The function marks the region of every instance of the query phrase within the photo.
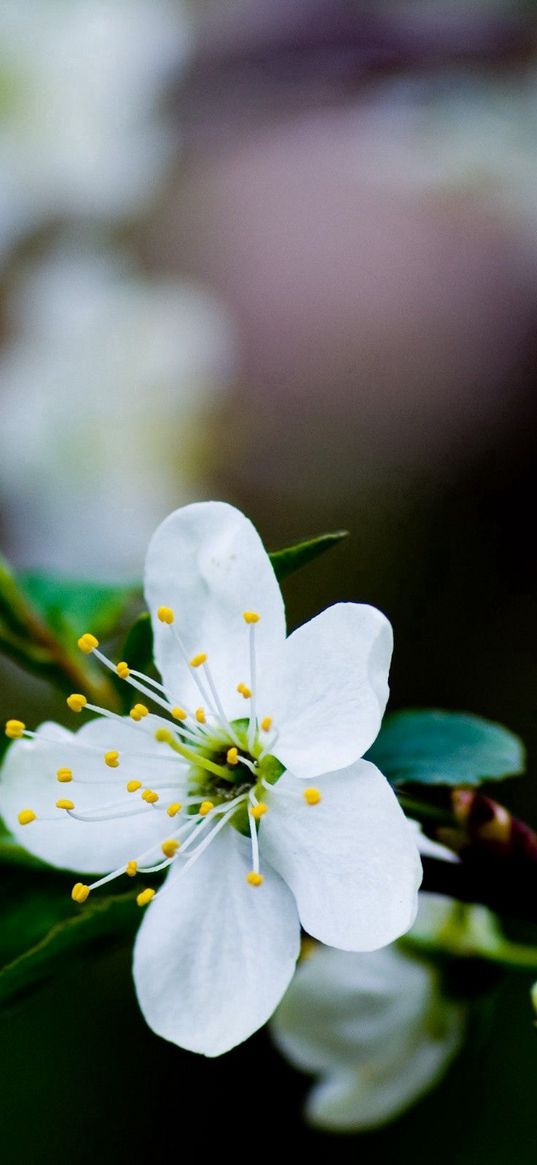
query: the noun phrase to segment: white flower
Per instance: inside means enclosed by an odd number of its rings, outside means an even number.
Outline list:
[[[0,18],[0,159],[3,178],[0,194],[0,252],[8,248],[17,237],[53,216],[82,216],[92,221],[129,216],[153,200],[165,165],[172,161],[178,140],[171,120],[163,115],[166,85],[180,74],[190,46],[190,32],[182,0],[67,0],[3,0]]]
[[[439,1081],[460,1048],[464,1037],[466,1007],[442,996],[439,969],[395,945],[371,953],[357,954],[317,946],[299,967],[291,985],[272,1022],[272,1032],[279,1047],[297,1067],[321,1076],[308,1097],[306,1112],[312,1124],[334,1131],[360,1131],[374,1128],[398,1117]],[[442,929],[455,905],[450,900],[427,894],[421,897],[418,918],[420,937]]]
[[[174,512],[156,531],[148,549],[145,580],[146,596],[153,618],[156,658],[163,686],[105,658],[89,633],[78,642],[160,707],[163,716],[150,715],[140,702],[125,719],[105,713],[74,735],[56,725],[45,724],[34,737],[17,721],[8,722],[8,736],[31,735],[13,745],[6,760],[0,805],[7,824],[40,858],[82,871],[111,870],[90,887],[78,882],[72,894],[83,902],[89,891],[121,874],[171,867],[163,889],[140,894],[140,905],[152,900],[136,941],[133,976],[147,1023],[160,1035],[191,1050],[217,1056],[248,1036],[269,1018],[292,977],[299,948],[299,924],[322,941],[349,950],[372,950],[407,931],[415,916],[421,869],[414,837],[388,782],[372,764],[360,759],[377,734],[388,694],[387,675],[392,646],[391,627],[383,615],[367,605],[335,604],[286,639],[283,603],[271,563],[252,524],[238,511],[224,503],[199,503]],[[82,694],[67,701],[75,711],[86,705]]]
[[[2,424],[0,428],[0,486],[4,499],[10,551],[17,562],[46,569],[92,575],[131,574],[137,570],[150,533],[176,500],[185,501],[202,492],[196,453],[202,448],[209,410],[223,389],[232,361],[232,344],[227,323],[217,304],[198,289],[177,280],[140,275],[122,250],[108,250],[91,237],[81,240],[79,233],[75,241],[68,239],[24,273],[11,297],[9,318],[10,340],[0,354],[0,379],[2,386]],[[84,514],[84,538],[79,523]]]

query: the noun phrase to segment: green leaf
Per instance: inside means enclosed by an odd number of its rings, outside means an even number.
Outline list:
[[[519,738],[502,726],[469,713],[459,713],[436,710],[410,710],[391,714],[385,719],[378,737],[367,756],[393,784],[415,782],[430,785],[477,785],[485,781],[501,779],[523,773],[525,765],[525,749]]]
[[[151,666],[153,658],[153,636],[151,618],[148,612],[142,612],[135,621],[128,632],[122,648],[121,658],[127,662],[130,667],[141,672],[147,673]]]
[[[343,539],[348,536],[348,531],[341,530],[325,534],[309,540],[304,541],[293,546],[276,551],[269,554],[277,579],[281,581],[319,556],[336,545]]]
[[[57,968],[62,965],[66,955],[79,954],[92,944],[106,940],[108,947],[111,939],[121,942],[129,939],[134,933],[139,916],[133,893],[115,897],[99,898],[89,908],[85,905],[73,915],[73,905],[66,893],[60,906],[59,900],[52,902],[48,896],[40,905],[38,932],[42,927],[45,916],[50,924],[49,929],[21,954],[6,963],[0,971],[0,1003],[4,1003],[51,977]],[[32,911],[36,918],[36,893],[17,912],[19,931],[21,924],[28,934],[32,928],[25,925],[25,913]],[[8,933],[13,921],[8,915],[7,922]],[[60,917],[54,917],[55,912],[60,912]]]
[[[90,631],[99,638],[105,638],[115,632],[118,622],[131,602],[139,595],[139,586],[135,584],[104,584],[91,580],[65,578],[39,573],[25,573],[20,580],[25,592],[39,613],[63,641],[72,641],[86,631]]]

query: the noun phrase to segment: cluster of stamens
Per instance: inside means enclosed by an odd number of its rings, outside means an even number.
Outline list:
[[[201,651],[189,658],[175,624],[173,609],[162,606],[157,611],[158,619],[170,628],[203,701],[196,709],[172,704],[162,683],[131,668],[125,660],[115,664],[102,653],[95,635],[84,633],[77,642],[82,653],[94,655],[102,664],[157,706],[159,724],[154,733],[155,739],[171,749],[161,757],[140,753],[136,759],[158,765],[162,759],[165,771],[163,779],[147,787],[138,777],[129,777],[122,787],[129,797],[96,808],[79,810],[69,797],[59,797],[55,804],[66,816],[89,824],[133,816],[143,812],[160,812],[174,825],[168,834],[122,866],[89,884],[76,882],[71,895],[75,902],[84,903],[91,892],[125,873],[128,877],[162,871],[180,858],[185,873],[228,822],[250,837],[252,865],[246,881],[252,886],[260,886],[264,880],[259,868],[258,825],[268,808],[262,791],[273,787],[283,769],[270,753],[277,738],[271,715],[258,719],[256,705],[255,627],[261,617],[254,611],[243,611],[243,619],[249,630],[250,683],[238,682],[236,689],[250,705],[248,721],[228,721],[210,671],[207,653]],[[74,714],[87,710],[124,724],[124,717],[89,702],[83,694],[73,693],[66,700]],[[8,720],[5,733],[12,739],[27,737],[45,742],[43,735],[30,732],[21,720]],[[134,725],[141,725],[150,712],[146,704],[137,701],[128,713]],[[67,764],[55,772],[59,785],[82,784]],[[22,826],[38,820],[58,821],[58,817],[44,817],[25,807],[17,817]],[[101,754],[105,765],[113,770],[122,768],[121,751],[113,749]],[[317,788],[305,788],[303,797],[308,805],[316,805],[322,798]],[[139,906],[148,904],[157,891],[146,887],[136,896]],[[168,777],[166,769],[169,762],[176,763],[179,756],[188,766],[182,766],[180,779],[175,768]],[[73,740],[72,748],[99,751]],[[182,795],[182,801],[169,799],[170,792]],[[138,793],[142,802],[130,803]]]

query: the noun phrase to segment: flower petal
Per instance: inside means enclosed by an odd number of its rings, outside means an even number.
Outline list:
[[[248,715],[248,706],[235,689],[238,682],[250,686],[249,631],[243,620],[243,612],[253,610],[262,617],[255,627],[258,689],[263,708],[281,676],[280,658],[285,638],[285,621],[282,597],[270,560],[253,525],[240,511],[225,503],[209,502],[187,506],[171,514],[155,532],[148,548],[145,576],[145,595],[153,620],[156,661],[166,686],[177,702],[196,707],[202,701],[191,672],[183,660],[171,627],[159,621],[155,613],[160,606],[170,607],[175,612],[175,625],[183,641],[189,658],[200,652],[208,653],[210,669],[226,714],[232,718]]]
[[[5,759],[0,787],[0,811],[13,835],[35,855],[55,866],[85,872],[106,872],[120,866],[169,835],[169,820],[148,804],[139,814],[96,822],[81,822],[56,807],[56,800],[63,798],[73,800],[77,810],[94,810],[108,804],[124,802],[126,810],[143,809],[139,799],[126,791],[126,781],[136,778],[147,784],[179,778],[181,767],[171,751],[172,763],[167,762],[144,722],[143,731],[128,718],[123,722],[102,719],[89,721],[75,734],[54,723],[43,723],[34,738],[15,741]],[[120,767],[110,769],[104,762],[104,752],[113,750],[120,752]],[[37,813],[37,820],[21,827],[17,814],[26,807]],[[62,768],[72,769],[73,781],[67,784],[59,783],[55,774]]]
[[[265,867],[263,884],[256,888],[247,884],[249,845],[230,825],[222,831],[195,865],[182,876],[179,860],[174,866],[163,889],[151,903],[137,938],[134,953],[134,977],[140,1006],[148,1024],[158,1034],[184,1048],[210,1056],[220,1055],[248,1037],[269,1018],[284,992],[294,972],[299,946],[299,923],[292,895],[277,874]]]
[[[356,954],[318,947],[300,967],[271,1024],[276,1043],[295,1065],[305,1070],[321,1073],[324,1077],[308,1098],[307,1112],[311,1121],[325,1128],[348,1130],[374,1127],[396,1116],[436,1083],[461,1044],[464,1027],[464,1008],[441,998],[434,969],[391,946],[375,952]]]
[[[417,892],[421,879],[421,865],[414,836],[388,782],[372,763],[362,760],[343,770],[318,778],[315,783],[323,798],[315,805],[306,803],[303,783],[287,772],[265,797],[269,810],[259,824],[262,853],[287,882],[295,895],[302,924],[309,933],[328,945],[347,950],[366,951],[386,945],[410,929],[417,910]]]
[[[381,612],[368,605],[345,603],[330,607],[290,636],[285,646],[285,684],[280,698],[281,706],[268,711],[274,715],[279,734],[274,751],[280,761],[298,777],[311,779],[320,774],[346,767],[364,754],[377,736],[388,697],[388,674],[393,645],[392,626]]]

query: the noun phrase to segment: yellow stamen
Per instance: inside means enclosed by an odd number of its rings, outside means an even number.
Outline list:
[[[266,732],[268,732],[272,725],[272,717],[267,716],[262,719],[261,724],[261,729]]]
[[[90,893],[90,888],[88,885],[78,882],[73,887],[71,894],[72,900],[80,904],[84,903],[87,899]]]
[[[172,624],[175,618],[173,610],[171,608],[164,606],[160,606],[157,611],[157,616],[160,621],[167,624]]]
[[[205,800],[201,802],[198,812],[202,816],[206,816],[214,807],[214,803],[209,800]]]
[[[84,633],[78,640],[78,646],[81,651],[86,654],[90,654],[93,650],[99,646],[99,641],[92,633]]]
[[[166,857],[172,858],[180,847],[180,842],[174,839],[170,839],[163,842],[161,846],[162,851]]]
[[[155,738],[158,742],[162,742],[170,744],[173,740],[173,737],[170,731],[164,728],[160,728],[155,731]]]
[[[142,783],[138,780],[134,779],[127,782],[126,789],[129,793],[133,793],[137,791],[142,787]]]
[[[155,895],[156,891],[151,888],[147,888],[138,894],[136,899],[137,903],[140,907],[147,905],[152,899]]]
[[[131,710],[129,716],[135,721],[139,721],[143,718],[149,714],[148,708],[144,705],[138,702]]]
[[[263,882],[263,876],[259,873],[255,871],[252,871],[247,874],[246,879],[247,883],[253,886],[260,886]]]
[[[125,873],[130,877],[134,877],[136,875],[138,867],[138,863],[134,860],[128,861],[125,869]]]
[[[252,693],[248,686],[241,682],[237,685],[236,690],[246,699],[251,697]]]
[[[120,661],[116,666],[116,671],[119,677],[123,679],[127,678],[130,674],[130,669],[128,665],[125,661]]]
[[[251,611],[243,611],[243,618],[246,624],[255,624],[260,621],[260,616],[257,612]]]
[[[113,768],[117,768],[119,765],[119,752],[115,750],[111,750],[104,754],[104,761],[107,766]]]
[[[259,804],[253,805],[250,809],[250,813],[252,817],[257,821],[261,819],[267,811],[268,808],[266,804],[262,802],[257,803]]]
[[[16,739],[21,738],[25,730],[25,723],[16,719],[11,719],[6,722],[5,733],[10,739]]]
[[[67,810],[73,810],[75,807],[74,803],[70,800],[66,799],[59,799],[56,803],[56,807],[60,809]]]
[[[62,768],[57,771],[56,777],[59,783],[68,783],[72,781],[73,777],[72,769],[67,768]]]
[[[18,820],[20,825],[26,825],[30,823],[35,820],[37,815],[33,810],[29,809],[25,809],[20,811],[18,815]]]
[[[166,808],[167,815],[171,818],[175,817],[180,811],[182,807],[181,803],[172,803]]]
[[[234,746],[229,748],[227,752],[226,759],[228,764],[234,766],[239,763],[238,754],[238,749]]]
[[[72,693],[67,699],[67,704],[72,711],[78,713],[85,707],[88,701],[86,697],[79,693]]]
[[[145,789],[141,795],[142,799],[149,804],[155,804],[159,799],[159,795],[154,791],[150,789]]]
[[[204,709],[200,707],[196,710],[195,715],[196,721],[201,724],[206,724],[206,717]]]
[[[207,661],[208,656],[205,652],[200,652],[192,657],[190,661],[190,667],[196,668],[200,666]]]
[[[309,787],[304,790],[304,798],[307,804],[312,806],[318,804],[322,799],[320,791],[316,788],[312,787]]]
[[[172,717],[177,720],[181,721],[186,719],[188,714],[185,710],[178,706],[171,709],[171,713]]]

